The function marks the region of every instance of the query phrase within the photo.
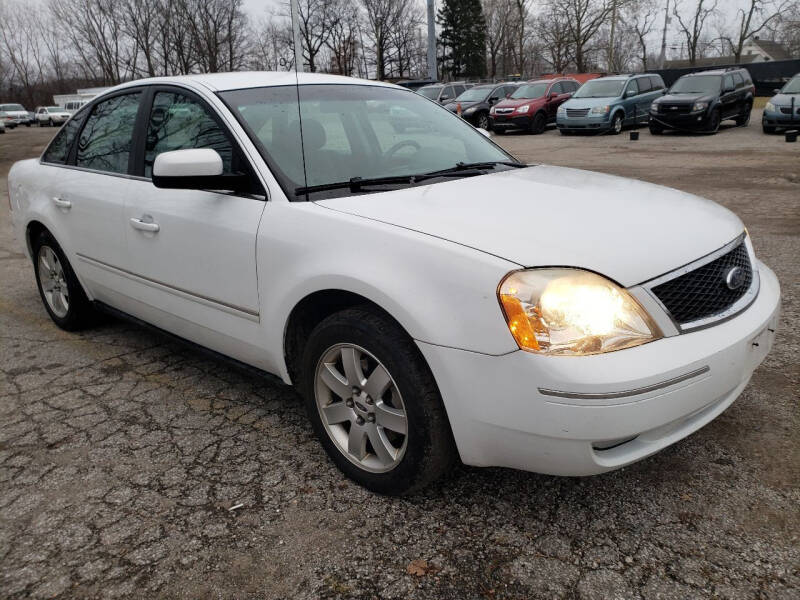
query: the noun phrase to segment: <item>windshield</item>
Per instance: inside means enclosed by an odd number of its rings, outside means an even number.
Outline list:
[[[442,88],[441,86],[427,87],[428,86],[418,89],[417,93],[427,98],[435,100],[438,96]]]
[[[722,77],[715,75],[707,76],[691,76],[683,77],[673,84],[669,91],[672,94],[715,94],[720,93]]]
[[[599,79],[586,82],[573,96],[573,98],[616,98],[621,96],[627,80],[607,80]]]
[[[19,104],[6,104],[4,105],[0,105],[0,111],[23,111],[25,110],[23,106]]]
[[[409,91],[377,86],[353,85],[301,85],[298,91],[295,86],[279,86],[228,91],[220,94],[246,129],[291,199],[295,199],[295,189],[350,181],[354,178],[366,179],[405,176],[449,169],[460,163],[516,161],[461,118]],[[344,188],[329,195],[344,195],[352,192]],[[300,97],[301,126],[298,120],[298,92]]]
[[[800,76],[796,76],[786,84],[782,90],[782,93],[787,94],[800,94]]]
[[[486,99],[494,88],[472,88],[467,90],[458,96],[454,101],[465,102],[467,101],[472,102],[479,102]]]
[[[535,84],[523,85],[516,90],[511,96],[512,99],[531,99],[543,97],[549,84],[547,83],[537,83]]]

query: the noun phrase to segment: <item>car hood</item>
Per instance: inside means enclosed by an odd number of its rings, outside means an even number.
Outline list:
[[[733,213],[709,200],[676,190],[635,180],[575,169],[542,165],[527,168],[374,194],[327,199],[317,202],[321,206],[435,236],[497,256],[522,266],[572,266],[596,271],[626,286],[632,286],[677,268],[718,249],[743,232],[743,224]]]
[[[605,106],[619,101],[619,97],[606,97],[602,98],[571,98],[561,105],[570,108],[575,109],[586,108],[592,108],[596,106]]]
[[[523,105],[530,104],[535,104],[543,102],[544,98],[527,98],[515,99],[505,99],[495,104],[495,108],[515,108]]]
[[[711,101],[715,96],[699,93],[697,94],[667,94],[662,96],[655,101],[660,102],[667,102],[673,104],[693,104],[700,101]]]
[[[781,93],[776,95],[769,100],[773,105],[778,106],[791,106],[792,100],[794,97],[795,105],[796,107],[800,108],[800,94],[785,94]]]

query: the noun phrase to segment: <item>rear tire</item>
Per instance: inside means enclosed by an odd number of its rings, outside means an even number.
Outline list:
[[[568,136],[572,134],[572,132],[564,129],[559,129],[560,134],[564,136]]]
[[[736,118],[736,122],[737,126],[741,127],[745,127],[749,125],[751,114],[752,105],[748,105],[746,108],[745,113]]]
[[[542,134],[545,130],[547,121],[546,117],[543,113],[539,112],[533,117],[530,127],[530,133],[538,135],[538,134]]]
[[[662,135],[664,131],[664,128],[658,124],[650,123],[649,126],[649,130],[652,136],[653,135]]]
[[[322,445],[335,464],[352,480],[377,493],[395,495],[415,492],[447,473],[455,462],[456,454],[448,419],[433,375],[411,338],[387,315],[369,305],[344,310],[327,317],[311,332],[302,356],[299,383],[309,418]],[[375,373],[382,375],[382,385],[375,384]]]
[[[33,240],[32,248],[37,286],[44,306],[54,323],[63,330],[72,331],[83,329],[94,322],[96,314],[69,262],[60,246],[48,231],[43,231]]]
[[[763,133],[766,134],[771,135],[776,133],[777,129],[775,126],[762,125]]]
[[[716,134],[719,130],[722,121],[721,117],[721,113],[719,109],[714,109],[711,114],[709,118],[708,124],[709,124],[708,128],[707,133],[712,134]]]

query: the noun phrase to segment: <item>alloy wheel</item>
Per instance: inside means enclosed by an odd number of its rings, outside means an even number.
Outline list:
[[[485,114],[481,114],[478,118],[478,128],[488,130],[489,120],[487,115]]]
[[[316,367],[314,383],[316,404],[324,428],[340,452],[356,465],[369,472],[380,473],[390,471],[400,463],[405,453],[408,439],[408,418],[399,389],[385,366],[367,350],[353,344],[336,344],[324,352]]]
[[[621,115],[617,114],[614,118],[613,125],[613,130],[616,135],[622,132],[623,126],[623,121]]]
[[[63,267],[55,252],[48,246],[44,245],[39,249],[37,264],[39,278],[42,290],[49,308],[58,318],[64,318],[69,310],[69,292]]]

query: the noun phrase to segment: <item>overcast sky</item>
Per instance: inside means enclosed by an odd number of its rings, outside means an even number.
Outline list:
[[[717,22],[726,22],[730,27],[736,17],[737,10],[749,4],[749,0],[718,0],[718,8],[720,15],[707,22],[707,31],[712,37],[716,37]],[[287,4],[289,0],[244,0],[245,7],[251,16],[259,18],[264,14],[267,8],[278,9]],[[682,40],[675,26],[677,21],[673,17],[673,22],[668,35],[668,44],[673,47],[681,44]],[[660,47],[660,42],[663,25],[663,8],[666,4],[666,0],[657,0],[662,7],[662,14],[659,18],[657,26],[658,33],[652,36],[653,42]],[[695,5],[696,0],[678,0],[688,15]],[[532,5],[534,10],[540,2],[533,0]],[[421,5],[425,5],[427,0],[415,0]],[[675,0],[670,0],[670,13],[674,4]],[[437,8],[441,4],[441,0],[437,0]]]

